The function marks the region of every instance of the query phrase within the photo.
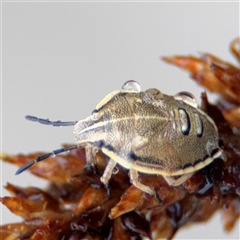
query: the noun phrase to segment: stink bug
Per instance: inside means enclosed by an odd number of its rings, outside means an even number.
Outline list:
[[[136,81],[130,80],[125,83],[121,90],[114,91],[107,95],[97,106],[90,116],[83,120],[70,122],[52,121],[38,118],[31,116],[25,117],[29,120],[35,121],[45,124],[49,124],[55,126],[69,126],[74,125],[73,131],[77,145],[67,148],[59,149],[39,157],[20,168],[15,174],[18,174],[30,167],[36,162],[42,161],[50,156],[64,152],[77,147],[85,147],[87,164],[96,164],[95,154],[99,148],[104,154],[110,158],[107,166],[100,180],[106,185],[110,178],[117,163],[129,170],[129,174],[132,184],[144,192],[156,196],[159,201],[161,201],[155,191],[138,180],[138,172],[149,174],[157,174],[162,175],[169,185],[178,186],[191,177],[193,173],[209,164],[215,159],[221,156],[222,151],[219,145],[219,140],[217,128],[213,120],[197,106],[197,102],[195,98],[191,93],[185,92],[178,93],[174,96],[169,96],[162,93],[156,89],[149,89],[145,91],[141,91],[140,86]]]

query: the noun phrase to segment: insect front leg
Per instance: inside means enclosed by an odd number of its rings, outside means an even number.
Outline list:
[[[129,172],[130,180],[133,185],[137,188],[144,192],[149,194],[155,196],[155,197],[160,204],[162,204],[162,201],[157,192],[149,187],[145,185],[140,182],[138,176],[138,172],[135,170],[131,168]]]
[[[98,149],[90,145],[85,147],[86,158],[86,162],[87,164],[85,170],[88,170],[89,166],[90,167],[92,171],[96,174],[97,172],[97,161],[96,154],[98,150]]]

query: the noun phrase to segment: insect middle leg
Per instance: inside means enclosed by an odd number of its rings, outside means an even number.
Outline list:
[[[194,174],[192,173],[187,173],[189,174],[185,174],[177,177],[171,176],[163,176],[165,180],[168,184],[170,186],[178,186],[180,185],[188,179]]]
[[[109,161],[101,178],[100,179],[101,181],[105,186],[106,187],[108,194],[109,199],[111,195],[109,184],[109,180],[111,177],[114,171],[114,169],[117,163],[115,163],[117,162],[111,159],[109,159]]]
[[[136,170],[132,169],[130,169],[129,174],[131,183],[136,187],[142,191],[151,195],[155,196],[155,197],[160,204],[162,204],[162,201],[159,196],[157,192],[149,187],[141,183],[138,178],[138,172]]]

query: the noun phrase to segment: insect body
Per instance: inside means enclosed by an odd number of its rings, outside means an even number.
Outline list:
[[[94,164],[96,151],[99,149],[110,158],[101,180],[105,184],[107,184],[117,163],[128,169],[131,182],[138,188],[147,193],[156,196],[155,191],[149,187],[142,184],[138,179],[138,172],[150,174],[158,174],[163,176],[169,185],[177,186],[183,183],[187,179],[196,171],[204,167],[220,156],[223,153],[219,146],[219,141],[218,132],[215,124],[209,116],[197,107],[197,102],[193,95],[186,92],[182,92],[174,96],[170,96],[163,94],[156,89],[149,89],[145,91],[141,91],[138,83],[132,80],[124,84],[121,90],[115,91],[106,96],[96,107],[92,114],[85,119],[77,122],[53,122],[33,117],[28,117],[28,119],[54,125],[74,125],[74,134],[78,147],[86,147],[86,158],[88,164]],[[19,173],[26,169],[34,163],[42,160],[48,157],[51,153],[49,153],[21,168],[17,173]],[[67,149],[61,149],[57,153],[69,150]],[[52,152],[56,155],[56,151]]]

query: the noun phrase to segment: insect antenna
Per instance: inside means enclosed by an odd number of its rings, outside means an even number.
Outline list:
[[[42,161],[52,156],[54,157],[54,156],[59,154],[65,152],[69,151],[78,147],[78,145],[74,145],[69,147],[63,148],[61,148],[45,154],[37,157],[35,160],[29,162],[21,167],[16,171],[15,175],[17,175],[21,173],[26,170],[34,164],[38,162]]]
[[[47,125],[58,126],[56,127],[65,126],[74,126],[78,121],[51,121],[49,119],[45,119],[39,118],[35,116],[32,116],[28,115],[24,117],[26,118],[26,119],[30,121],[36,122]]]

